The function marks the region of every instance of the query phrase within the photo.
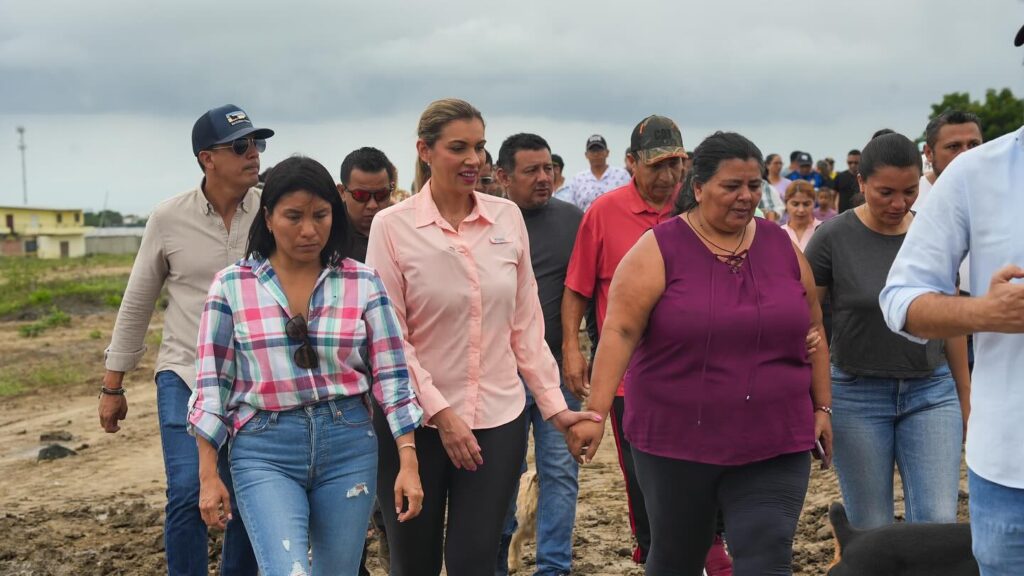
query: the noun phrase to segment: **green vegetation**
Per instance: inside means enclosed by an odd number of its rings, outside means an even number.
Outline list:
[[[31,324],[20,326],[19,333],[24,337],[35,337],[44,331],[53,328],[61,326],[69,326],[71,322],[71,317],[60,309],[53,307],[48,315],[42,319]]]
[[[89,334],[89,338],[94,340],[98,340],[102,338],[102,334],[101,331],[97,330],[92,330]]]
[[[954,109],[976,113],[981,121],[984,141],[989,141],[1011,132],[1016,131],[1024,120],[1024,99],[1016,98],[1007,87],[999,91],[992,89],[987,90],[984,101],[972,101],[968,92],[945,94],[939,103],[931,105],[932,112],[929,116],[929,120],[948,109]]]
[[[53,365],[39,366],[29,370],[19,366],[3,366],[0,370],[0,397],[12,396],[30,390],[46,387],[66,386],[80,381],[82,375],[70,365]]]
[[[44,315],[54,306],[67,310],[78,306],[119,307],[128,276],[127,270],[134,260],[134,255],[99,255],[82,258],[51,260],[17,257],[0,257],[0,320],[16,316],[38,317]],[[113,270],[111,274],[102,274],[105,268],[122,269]]]

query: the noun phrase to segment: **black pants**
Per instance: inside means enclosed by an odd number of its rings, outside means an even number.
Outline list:
[[[613,435],[616,443],[619,462],[626,486],[629,517],[631,530],[636,540],[636,546],[633,551],[633,561],[639,563],[645,563],[651,546],[651,531],[644,496],[637,478],[631,445],[622,433],[622,422],[624,410],[624,397],[616,396],[611,407]]]
[[[700,576],[715,532],[716,514],[720,507],[724,515],[726,537],[733,560],[733,575],[741,576],[791,575],[792,543],[808,486],[810,457],[807,452],[783,455],[767,460],[739,466],[720,466],[660,457],[634,449],[633,454],[640,483],[647,499],[652,535],[652,544],[646,567],[647,576]]]
[[[475,472],[456,469],[449,459],[436,428],[422,427],[415,431],[420,476],[424,493],[423,510],[417,518],[403,523],[398,522],[394,510],[394,482],[399,469],[397,449],[384,418],[375,418],[374,423],[379,441],[378,500],[384,519],[390,552],[391,576],[428,576],[440,574],[443,562],[449,576],[492,576],[505,518],[527,450],[525,415],[521,414],[514,420],[497,428],[473,430],[481,449],[484,462]],[[447,511],[447,531],[445,525]]]

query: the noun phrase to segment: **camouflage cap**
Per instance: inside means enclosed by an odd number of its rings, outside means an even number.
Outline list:
[[[681,133],[675,122],[665,116],[653,115],[644,119],[634,128],[631,138],[631,151],[639,161],[646,165],[651,165],[667,158],[677,157],[684,158],[688,157],[683,145]]]

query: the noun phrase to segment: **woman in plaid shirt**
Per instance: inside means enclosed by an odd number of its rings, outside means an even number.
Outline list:
[[[197,355],[197,386],[190,401],[189,432],[196,436],[200,454],[200,510],[207,525],[223,528],[231,518],[228,492],[217,474],[217,449],[231,441],[230,462],[236,495],[262,574],[306,574],[309,548],[313,549],[313,574],[356,574],[376,485],[377,443],[367,407],[370,390],[384,411],[402,462],[394,487],[395,512],[400,522],[418,516],[423,498],[413,433],[423,415],[410,385],[399,324],[379,277],[372,269],[345,257],[348,221],[332,178],[324,167],[310,158],[292,157],[279,164],[268,176],[261,200],[261,213],[250,230],[246,259],[219,272],[211,285],[201,321]]]

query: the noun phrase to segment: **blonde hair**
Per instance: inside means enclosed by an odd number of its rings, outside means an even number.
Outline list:
[[[440,137],[441,132],[446,125],[455,120],[469,120],[478,119],[483,123],[483,118],[481,112],[467,102],[456,98],[448,98],[431,102],[423,112],[418,123],[417,132],[418,138],[422,140],[431,148]],[[431,176],[430,167],[421,159],[417,158],[413,193],[418,193],[422,187]]]
[[[784,201],[787,202],[797,194],[806,194],[812,202],[816,199],[815,189],[809,181],[803,180],[795,180],[787,186],[785,193]]]

